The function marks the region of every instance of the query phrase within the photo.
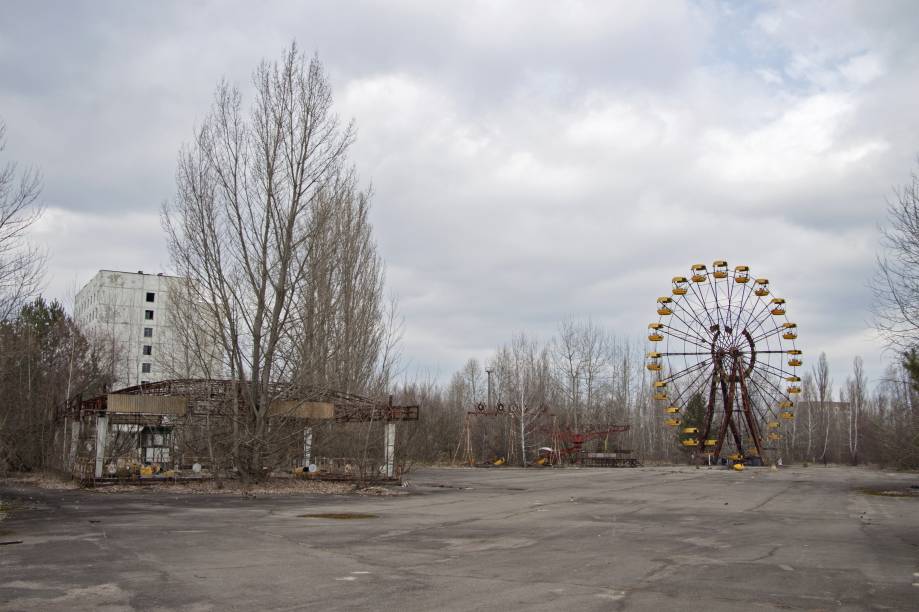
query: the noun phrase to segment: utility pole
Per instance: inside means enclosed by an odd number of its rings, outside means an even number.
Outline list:
[[[486,368],[487,378],[487,408],[490,412],[493,408],[493,398],[492,375],[493,371],[494,373],[494,368],[488,367],[490,368]]]

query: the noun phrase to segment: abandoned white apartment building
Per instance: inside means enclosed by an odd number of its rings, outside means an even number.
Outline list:
[[[179,307],[177,299],[185,279],[160,273],[154,274],[101,270],[76,294],[74,318],[86,335],[109,346],[115,389],[175,378],[219,377],[221,373],[216,343],[205,322],[204,314],[199,308],[194,317],[181,318],[195,323],[189,326],[179,326]]]

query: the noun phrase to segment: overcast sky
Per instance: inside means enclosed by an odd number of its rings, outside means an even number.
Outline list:
[[[483,357],[522,329],[548,339],[562,317],[590,317],[624,337],[638,338],[654,315],[654,299],[693,263],[723,258],[770,278],[776,294],[786,297],[807,356],[826,351],[838,383],[858,354],[876,379],[887,356],[869,327],[870,291],[878,234],[893,187],[907,182],[919,151],[919,3],[912,1],[748,3],[720,2],[552,2],[4,2],[0,24],[0,114],[9,127],[6,158],[37,166],[44,174],[46,213],[32,238],[50,251],[46,294],[66,300],[100,268],[154,272],[171,270],[158,218],[161,201],[173,197],[176,152],[205,114],[221,76],[248,88],[250,72],[261,58],[277,59],[291,40],[322,58],[333,84],[339,115],[355,120],[359,134],[351,155],[364,181],[375,190],[373,219],[380,250],[388,265],[388,289],[400,300],[408,371],[444,380],[469,357]]]

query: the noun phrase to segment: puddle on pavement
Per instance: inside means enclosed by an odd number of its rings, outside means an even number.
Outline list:
[[[364,513],[311,513],[309,514],[298,515],[302,518],[314,518],[340,520],[358,520],[378,518],[380,515]]]
[[[914,498],[919,499],[919,489],[912,487],[904,487],[906,488],[884,489],[860,489],[860,492],[867,495],[888,497],[905,498]]]

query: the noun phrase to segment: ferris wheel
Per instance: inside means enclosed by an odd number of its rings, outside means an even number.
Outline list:
[[[648,325],[651,349],[647,354],[646,368],[653,374],[653,400],[662,406],[666,425],[678,429],[678,439],[683,446],[716,459],[725,454],[730,460],[761,464],[765,453],[776,449],[782,438],[782,425],[794,419],[794,398],[802,391],[796,369],[802,365],[801,352],[796,346],[797,324],[787,319],[785,299],[772,296],[768,279],[752,277],[748,266],[740,265],[731,270],[726,261],[718,260],[709,269],[703,264],[692,265],[689,277],[677,276],[672,279],[671,295],[657,298],[658,321]]]

